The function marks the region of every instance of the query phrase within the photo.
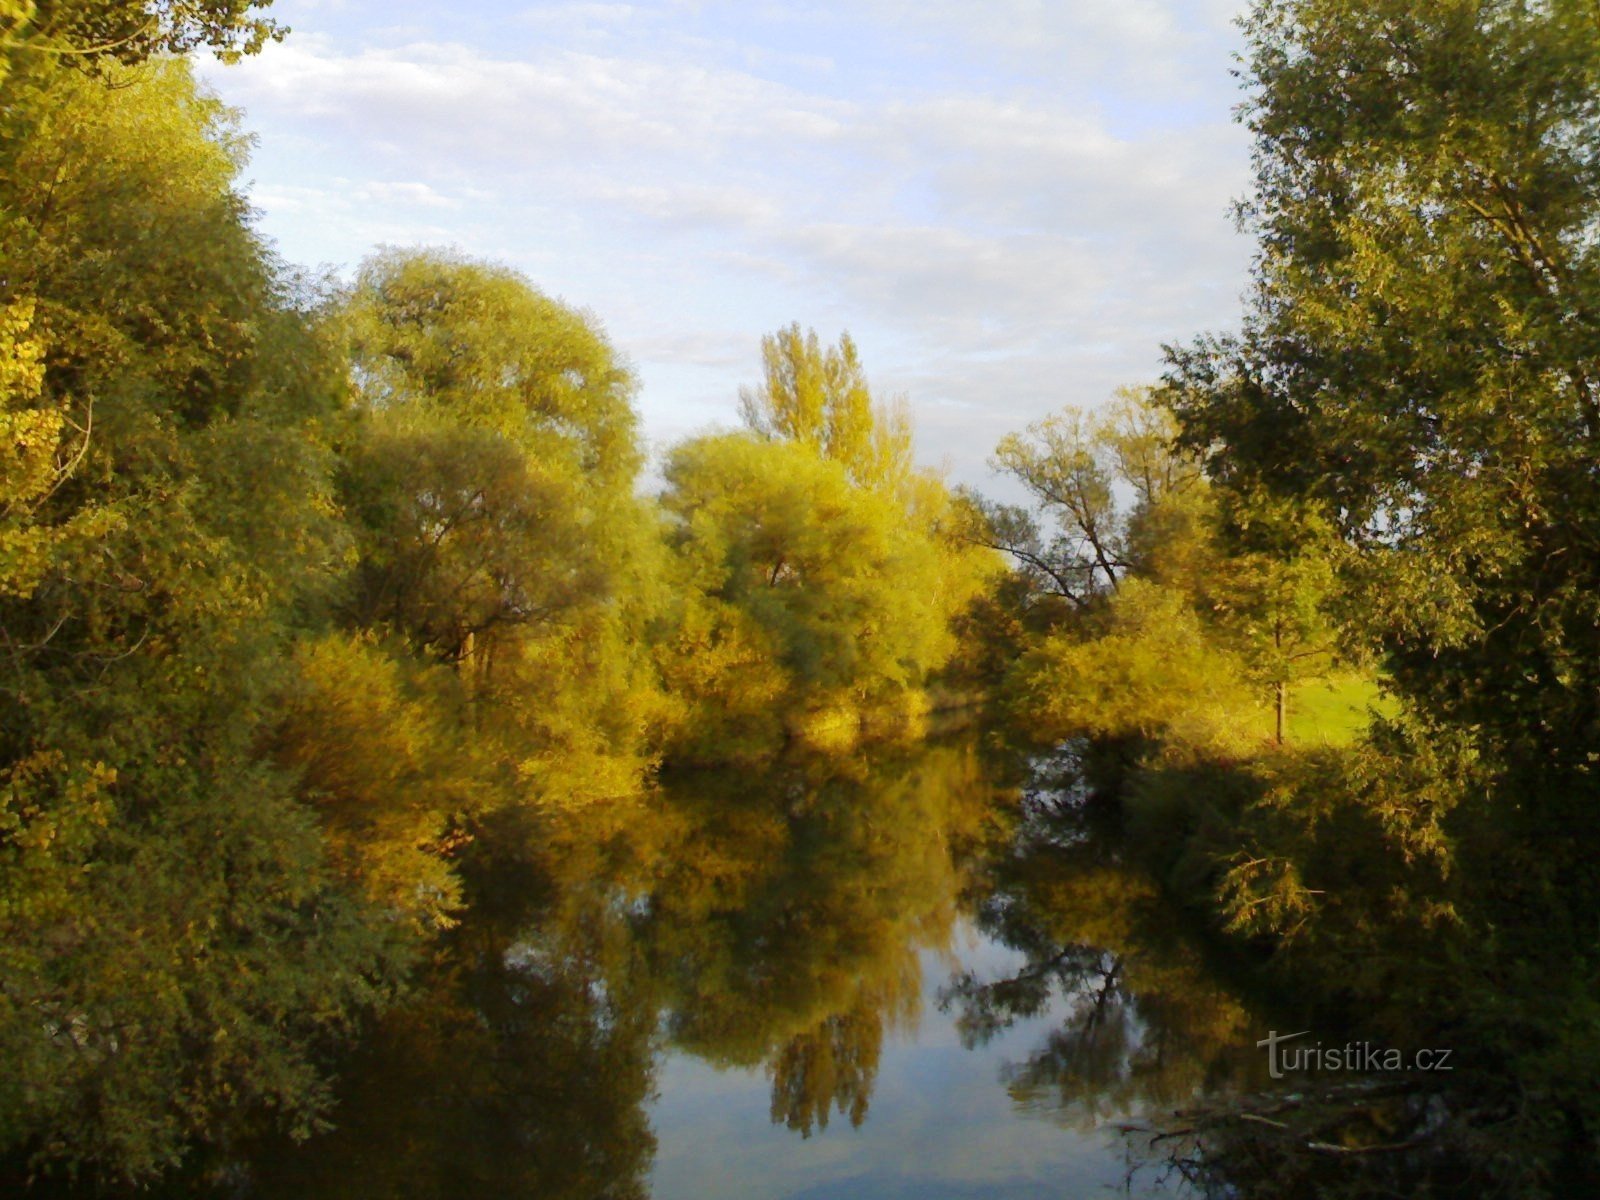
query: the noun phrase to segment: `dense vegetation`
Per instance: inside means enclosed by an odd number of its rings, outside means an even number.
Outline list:
[[[1223,1125],[1196,1160],[1207,1183],[1269,1196],[1317,1187],[1311,1135],[1352,1155],[1350,1191],[1558,1193],[1592,1183],[1597,1138],[1600,680],[1600,22],[1580,0],[1260,0],[1246,22],[1257,185],[1240,215],[1261,246],[1240,331],[1169,349],[1167,377],[1092,411],[1066,410],[1002,441],[994,459],[1035,501],[1024,507],[955,494],[913,463],[906,407],[873,398],[854,344],[789,327],[764,340],[761,383],[740,397],[744,428],[672,447],[659,496],[641,495],[634,377],[593,318],[545,296],[513,271],[443,251],[382,249],[347,284],[297,273],[262,244],[235,183],[247,146],[235,116],[197,88],[181,53],[201,44],[234,56],[282,34],[250,4],[0,3],[0,574],[0,1149],[32,1167],[140,1182],[234,1139],[311,1134],[329,1110],[328,1057],[364,1021],[417,1060],[479,1063],[490,1096],[523,1055],[567,1055],[647,1091],[635,1051],[664,1003],[677,1041],[722,1064],[774,1061],[774,1115],[800,1130],[864,1112],[879,1042],[906,1002],[906,930],[950,925],[927,879],[952,870],[945,843],[984,824],[956,761],[939,812],[911,778],[889,803],[825,772],[759,804],[715,790],[663,805],[659,772],[917,735],[940,702],[991,689],[1011,731],[1044,747],[1066,746],[1163,886],[1345,1027],[1459,1051],[1456,1077],[1400,1081],[1374,1106],[1329,1100],[1247,1130]],[[1081,985],[1109,968],[1072,948],[1150,942],[1149,931],[1096,926],[1107,890],[1157,912],[1152,885],[1081,847],[1019,856],[993,882],[990,923]],[[636,996],[568,946],[576,913],[552,901],[531,933],[495,878],[557,895],[617,849],[658,873],[644,916],[662,950]],[[460,1009],[438,950],[470,909],[480,916],[474,985],[492,999],[514,985],[556,1014],[537,1039],[504,1049]],[[1161,950],[1135,966],[1192,999],[1156,1023],[1217,1049],[1246,1037],[1242,1012],[1196,985],[1183,957]],[[959,979],[950,992],[975,1040],[1036,1000],[1040,977],[1003,987]],[[595,1153],[636,1184],[644,1132],[634,1107],[588,1122]],[[508,949],[516,936],[565,965],[529,984]],[[1151,1069],[1138,1086],[1164,1104],[1194,1085]],[[357,1124],[392,1096],[347,1097]],[[626,905],[607,899],[588,912],[606,930]],[[1150,1051],[1129,1034],[1101,1067]]]
[[[660,499],[641,498],[633,376],[591,317],[545,297],[514,272],[439,251],[381,251],[345,287],[298,274],[271,256],[234,185],[247,145],[233,115],[197,88],[184,59],[154,55],[199,43],[246,52],[274,32],[241,4],[43,5],[4,10],[4,130],[0,149],[0,608],[5,704],[0,713],[0,1144],[39,1163],[140,1180],[178,1163],[192,1147],[270,1125],[308,1133],[327,1110],[326,1050],[413,985],[415,965],[464,911],[463,864],[480,841],[506,861],[602,840],[633,811],[662,761],[763,759],[796,740],[840,745],[919,729],[929,683],[956,650],[949,626],[1000,565],[950,532],[952,500],[938,480],[912,468],[905,415],[873,401],[849,338],[830,350],[790,329],[768,342],[765,385],[746,399],[750,428],[676,448]]]
[[[1239,215],[1260,246],[1241,331],[1169,349],[1169,373],[1138,408],[1058,418],[1002,444],[997,461],[1039,499],[1039,511],[991,509],[992,540],[1014,551],[1032,580],[1010,700],[1022,723],[1049,740],[1077,736],[1136,837],[1172,885],[1269,955],[1278,978],[1315,991],[1331,1012],[1400,1044],[1455,1046],[1460,1069],[1451,1081],[1409,1080],[1417,1101],[1378,1130],[1317,1111],[1319,1126],[1286,1122],[1263,1156],[1261,1126],[1225,1140],[1223,1159],[1248,1168],[1209,1179],[1271,1194],[1333,1194],[1304,1147],[1341,1128],[1356,1156],[1341,1177],[1352,1193],[1575,1194],[1594,1185],[1596,1109],[1596,758],[1600,740],[1597,325],[1600,199],[1600,28],[1591,4],[1497,0],[1268,0],[1249,16],[1246,122],[1255,135],[1256,186]],[[1383,694],[1359,721],[1327,720],[1330,696],[1363,709],[1362,692]],[[1139,428],[1167,422],[1159,456],[1140,455]]]

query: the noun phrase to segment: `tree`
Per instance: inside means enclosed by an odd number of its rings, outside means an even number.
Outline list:
[[[1009,679],[1010,705],[1022,728],[1041,742],[1056,744],[1076,738],[1155,749],[1178,755],[1235,756],[1251,749],[1252,698],[1246,663],[1198,612],[1193,595],[1138,577],[1130,578],[1114,600],[1096,611],[1082,626],[1065,628],[1036,641],[1016,664]]]
[[[385,428],[386,422],[374,422],[345,454],[343,500],[356,525],[361,553],[351,615],[356,627],[392,629],[432,656],[477,672],[489,668],[495,644],[525,628],[550,624],[570,608],[607,592],[610,565],[602,560],[573,479],[562,479],[501,435],[440,422],[417,427]]]
[[[653,752],[648,739],[664,708],[649,649],[660,584],[658,527],[633,485],[639,463],[633,377],[591,317],[544,296],[513,270],[443,252],[387,250],[366,261],[341,312],[356,397],[338,471],[340,501],[351,522],[356,554],[342,619],[352,631],[376,635],[402,662],[402,678],[422,680],[430,663],[454,670],[455,691],[434,685],[428,702],[445,707],[467,759],[469,804],[451,769],[436,780],[434,817],[473,825],[491,810],[512,805],[559,810],[618,800],[638,790]]]
[[[956,650],[952,625],[997,574],[993,555],[964,539],[962,510],[937,473],[913,467],[912,428],[906,406],[874,403],[851,338],[823,350],[816,335],[794,324],[763,340],[764,384],[740,395],[748,434],[694,439],[677,447],[668,460],[663,507],[675,523],[670,533],[677,566],[674,630],[660,656],[668,687],[688,700],[679,753],[757,757],[776,748],[784,727],[806,740],[851,743],[864,722],[899,730],[918,726],[926,709],[925,686]]]
[[[43,402],[43,347],[33,334],[34,301],[18,299],[0,313],[0,449],[0,584],[0,597],[30,598],[49,575],[53,557],[66,543],[107,531],[107,513],[87,510],[57,524],[39,518],[54,492],[67,482],[88,449],[89,427],[73,425],[66,403]]]
[[[4,86],[13,66],[36,66],[48,71],[59,64],[93,66],[102,62],[131,65],[161,54],[182,54],[201,46],[211,47],[225,62],[258,51],[269,40],[280,40],[288,30],[257,13],[271,5],[271,0],[0,0],[0,86]]]
[[[1352,662],[1337,614],[1342,598],[1335,568],[1340,551],[1330,526],[1299,506],[1257,489],[1247,494],[1233,489],[1212,497],[1212,531],[1204,570],[1187,572],[1189,584],[1220,639],[1240,657],[1251,680],[1271,690],[1276,743],[1282,747],[1286,740],[1290,695],[1297,684],[1328,676],[1341,661]]]
[[[1010,552],[1024,577],[1040,595],[1066,599],[1076,619],[1046,623],[1011,673],[1014,709],[1031,732],[1054,741],[1076,736],[1113,740],[1132,738],[1229,753],[1250,743],[1250,690],[1271,691],[1277,743],[1284,743],[1291,687],[1331,670],[1337,639],[1325,608],[1334,587],[1326,531],[1292,507],[1263,494],[1217,493],[1202,473],[1198,456],[1177,443],[1178,425],[1154,391],[1129,389],[1101,413],[1067,410],[1001,442],[996,462],[1026,486],[1059,530],[1047,545],[1036,513],[1016,506],[981,504],[976,539]]]
[[[1333,584],[1331,564],[1327,558],[1309,554],[1287,559],[1259,553],[1229,558],[1225,577],[1212,592],[1223,626],[1243,652],[1249,673],[1271,689],[1274,714],[1274,739],[1280,745],[1285,743],[1290,690],[1297,681],[1327,674],[1334,660],[1337,636],[1324,608]]]
[[[1002,440],[995,453],[994,466],[1015,478],[1033,496],[1034,509],[978,501],[983,519],[976,536],[983,543],[1008,553],[1041,593],[1060,597],[1083,611],[1099,597],[1117,591],[1123,576],[1148,564],[1155,541],[1173,541],[1174,517],[1184,511],[1173,502],[1195,488],[1200,476],[1194,457],[1174,450],[1170,416],[1143,391],[1127,389],[1104,411],[1092,412],[1070,407]],[[1119,488],[1134,501],[1130,510],[1119,496]]]
[[[798,322],[762,339],[764,378],[760,389],[741,389],[741,413],[747,426],[762,437],[799,442],[825,458],[840,462],[857,485],[894,491],[904,486],[913,472],[910,412],[903,400],[883,405],[872,398],[854,342],[846,332],[835,347],[822,348],[814,330],[802,332]]]
[[[1257,189],[1243,212],[1262,245],[1242,335],[1172,351],[1173,399],[1190,445],[1207,453],[1210,473],[1232,489],[1263,488],[1313,507],[1353,550],[1348,577],[1364,585],[1363,622],[1403,693],[1435,719],[1480,729],[1485,750],[1588,777],[1600,681],[1600,508],[1593,467],[1600,428],[1596,335],[1600,330],[1600,251],[1592,235],[1600,210],[1600,161],[1589,150],[1600,127],[1593,99],[1600,78],[1600,28],[1587,4],[1465,0],[1429,5],[1298,0],[1258,4],[1249,23],[1255,93],[1246,111],[1257,145]]]
[[[227,1136],[266,1113],[304,1134],[328,1103],[313,1049],[390,992],[409,957],[406,937],[329,866],[317,814],[302,802],[294,779],[263,752],[299,623],[319,609],[339,548],[326,447],[315,434],[339,393],[313,313],[301,306],[252,231],[233,183],[242,148],[226,111],[199,94],[184,64],[164,61],[128,73],[106,65],[107,80],[58,70],[5,110],[0,169],[0,276],[10,293],[0,345],[6,439],[0,571],[0,942],[0,1145],[103,1177],[148,1177],[177,1161],[197,1138]]]
[[[760,653],[736,655],[728,661],[756,691],[758,709],[770,712],[772,687],[785,695],[778,711],[839,709],[856,721],[861,705],[920,689],[927,677],[953,650],[949,619],[969,595],[976,581],[951,575],[941,545],[907,520],[905,508],[886,494],[854,486],[841,463],[820,458],[804,443],[765,442],[748,435],[727,435],[693,440],[675,449],[667,464],[664,506],[677,520],[674,541],[688,575],[691,603],[710,610],[718,641],[763,648],[783,680],[772,679]]]
[[[444,251],[388,249],[363,263],[345,313],[361,406],[374,413],[436,415],[462,426],[496,432],[542,463],[584,476],[585,486],[597,492],[628,490],[640,463],[633,377],[593,317],[542,295],[516,271]]]
[[[1600,158],[1600,28],[1593,5],[1573,0],[1443,0],[1425,5],[1395,0],[1265,0],[1252,8],[1246,120],[1255,136],[1256,185],[1242,216],[1260,245],[1241,333],[1170,351],[1170,394],[1187,441],[1226,491],[1279,497],[1337,531],[1349,628],[1380,655],[1404,708],[1375,777],[1408,781],[1385,807],[1449,814],[1442,824],[1464,932],[1436,953],[1457,977],[1422,1000],[1430,1017],[1466,1030],[1500,1072],[1483,1093],[1542,1091],[1566,1132],[1526,1151],[1528,1163],[1593,1162],[1594,1064],[1600,1057],[1600,1023],[1594,1019],[1596,846],[1600,834],[1600,530]],[[1438,752],[1431,770],[1414,779],[1403,771],[1418,744]],[[1459,981],[1467,959],[1487,964],[1476,987]]]
[[[365,263],[345,310],[360,422],[344,464],[344,499],[357,519],[362,553],[352,617],[359,626],[383,624],[448,661],[485,667],[495,632],[545,623],[614,592],[627,569],[623,548],[644,517],[630,490],[640,459],[636,440],[632,377],[587,317],[541,295],[511,270],[432,251],[387,251]]]

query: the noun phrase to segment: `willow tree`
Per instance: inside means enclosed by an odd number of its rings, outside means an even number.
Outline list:
[[[747,433],[696,439],[677,447],[669,459],[663,505],[675,522],[670,535],[681,579],[675,631],[660,655],[670,683],[706,723],[679,746],[701,757],[717,745],[742,756],[770,750],[781,729],[838,744],[849,743],[863,723],[904,730],[918,725],[927,705],[927,686],[956,650],[953,624],[999,571],[994,556],[962,539],[958,507],[939,474],[913,465],[911,423],[907,404],[874,401],[853,341],[846,334],[831,348],[796,323],[763,339],[764,383],[740,394]]]
[[[499,794],[566,806],[631,793],[638,785],[656,695],[647,650],[656,529],[632,485],[640,462],[631,373],[591,317],[543,295],[513,271],[444,252],[386,251],[365,262],[343,312],[356,395],[353,425],[341,459],[341,498],[352,523],[358,559],[344,616],[349,626],[387,638],[411,662],[448,668],[468,740],[488,756]]]
[[[664,505],[677,521],[673,539],[687,575],[687,612],[681,642],[668,656],[669,679],[695,683],[691,696],[709,721],[742,713],[761,722],[830,711],[854,721],[865,707],[914,696],[954,649],[948,620],[973,586],[973,579],[948,579],[940,545],[907,521],[905,509],[883,494],[854,486],[841,464],[819,457],[801,443],[767,443],[744,434],[694,440],[677,448],[667,463]],[[718,679],[702,679],[701,641],[719,649],[726,668]]]
[[[1032,508],[980,503],[975,539],[1008,552],[1034,595],[1068,602],[1070,618],[1053,621],[1029,644],[1011,674],[1014,708],[1025,725],[1047,741],[1082,735],[1107,740],[1132,738],[1234,755],[1255,742],[1253,708],[1271,697],[1276,742],[1285,742],[1294,687],[1331,672],[1338,645],[1325,609],[1333,586],[1325,533],[1298,513],[1259,494],[1219,494],[1202,473],[1199,455],[1178,443],[1179,425],[1151,389],[1126,389],[1100,411],[1068,408],[1002,440],[994,460],[1034,497]]]

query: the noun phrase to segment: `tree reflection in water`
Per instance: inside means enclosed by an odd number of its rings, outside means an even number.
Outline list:
[[[764,771],[675,773],[648,795],[601,810],[503,816],[469,848],[464,865],[473,903],[469,919],[446,935],[409,1001],[385,1015],[342,1065],[333,1127],[302,1144],[237,1142],[171,1195],[223,1194],[268,1200],[525,1198],[643,1200],[656,1148],[649,1117],[657,1064],[668,1049],[723,1067],[767,1072],[772,1122],[809,1138],[836,1116],[860,1126],[867,1118],[887,1037],[918,1026],[926,955],[957,962],[952,940],[965,919],[1022,958],[1017,969],[997,979],[957,973],[939,995],[969,1049],[1023,1020],[1054,1014],[1060,1023],[1002,1079],[1021,1106],[1049,1111],[1078,1129],[1234,1082],[1257,1064],[1249,1012],[1214,976],[1155,889],[1073,795],[1021,789],[1016,764],[981,753],[968,740],[868,764],[795,758]]]
[[[865,1119],[886,1032],[915,1027],[921,1007],[920,951],[947,952],[978,846],[1005,823],[1007,793],[970,743],[928,747],[915,757],[877,763],[795,762],[758,779],[707,772],[674,782],[663,797],[678,830],[641,925],[641,943],[665,987],[670,1037],[677,1048],[729,1068],[765,1065],[772,1082],[772,1120],[806,1135],[827,1125],[833,1110],[858,1125]]]
[[[478,881],[483,903],[469,924],[453,932],[411,1001],[381,1020],[346,1067],[333,1129],[298,1148],[278,1147],[257,1156],[255,1194],[276,1200],[358,1197],[368,1200],[591,1200],[644,1200],[655,1144],[645,1110],[653,1091],[656,1008],[647,977],[635,969],[615,879],[591,879],[582,899],[568,892],[559,904],[515,904],[493,887],[551,881],[538,863],[511,877]]]
[[[672,778],[650,796],[611,812],[505,817],[469,854],[473,915],[449,935],[412,999],[380,1021],[345,1067],[333,1128],[299,1147],[275,1142],[213,1174],[229,1191],[275,1200],[508,1197],[625,1200],[644,1197],[655,1144],[647,1119],[659,1051],[667,1045],[723,1066],[765,1067],[771,1079],[772,1120],[808,1136],[837,1112],[859,1125],[866,1117],[886,1033],[916,1024],[921,990],[920,949],[947,950],[979,845],[1005,825],[1008,793],[970,744],[948,744],[871,765],[798,759],[761,772],[693,772]]]
[[[940,993],[941,1007],[957,1012],[957,1027],[967,1047],[982,1046],[1020,1021],[1060,1010],[1065,1016],[1024,1061],[1006,1066],[1002,1079],[1019,1105],[1052,1112],[1064,1123],[1084,1131],[1146,1110],[1256,1081],[1264,1061],[1254,1046],[1259,1024],[1236,990],[1222,982],[1197,940],[1143,869],[1130,863],[1115,831],[1076,786],[1045,783],[1064,765],[1045,763],[1045,778],[1029,788],[1011,852],[996,859],[973,907],[979,930],[1022,955],[1022,965],[999,978],[960,973]]]

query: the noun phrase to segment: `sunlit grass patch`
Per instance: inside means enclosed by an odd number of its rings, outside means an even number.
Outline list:
[[[1386,716],[1394,714],[1394,701],[1381,693],[1377,679],[1369,674],[1351,671],[1338,673],[1321,680],[1306,683],[1295,689],[1290,696],[1287,717],[1287,739],[1295,743],[1336,746],[1348,745],[1359,739],[1370,723],[1372,710]]]

